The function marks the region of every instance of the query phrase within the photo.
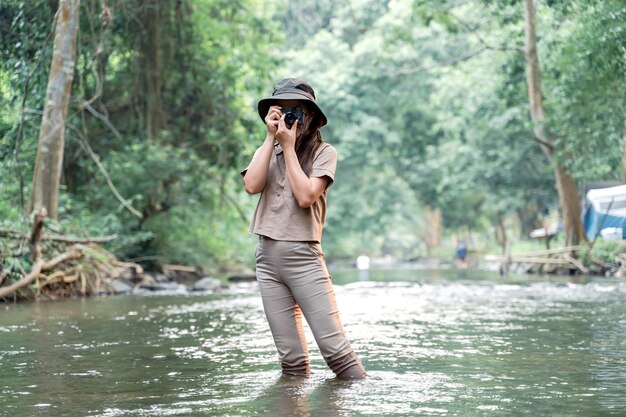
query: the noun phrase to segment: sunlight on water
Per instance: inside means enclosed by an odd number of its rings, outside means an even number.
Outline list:
[[[100,416],[452,416],[545,415],[620,416],[626,413],[626,283],[600,280],[584,283],[525,281],[514,283],[476,279],[457,279],[417,274],[415,279],[394,282],[391,275],[380,281],[341,281],[335,288],[346,331],[369,372],[367,380],[350,382],[335,380],[316,349],[311,332],[305,328],[312,356],[312,377],[304,379],[282,377],[256,285],[239,285],[234,291],[219,295],[132,296],[4,306],[0,318],[0,416],[77,415]]]

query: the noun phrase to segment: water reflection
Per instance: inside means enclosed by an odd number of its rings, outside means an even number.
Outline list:
[[[312,377],[304,379],[282,377],[258,292],[255,287],[221,295],[163,296],[135,296],[11,306],[0,313],[0,414],[15,416],[79,415],[100,416],[259,416],[414,416],[568,415],[603,416],[626,415],[626,282],[584,279],[579,283],[512,278],[507,282],[469,270],[463,281],[455,277],[456,271],[414,271],[397,272],[370,270],[369,280],[360,282],[356,269],[350,275],[334,272],[337,299],[347,333],[371,375],[363,381],[336,381],[311,341]]]
[[[341,417],[346,415],[339,405],[338,399],[341,388],[351,384],[351,382],[334,379],[326,379],[317,384],[310,378],[281,376],[276,381],[248,406],[252,409],[257,410],[264,415],[282,417],[305,417],[316,416]]]

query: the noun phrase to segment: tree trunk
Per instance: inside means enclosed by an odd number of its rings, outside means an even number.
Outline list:
[[[40,212],[43,207],[47,210],[49,217],[57,220],[58,197],[64,149],[65,126],[74,72],[76,49],[76,37],[79,25],[79,8],[80,0],[60,0],[56,21],[54,47],[44,109],[39,136],[38,147],[31,193],[26,213]]]
[[[624,119],[624,124],[623,145],[623,149],[622,164],[624,181],[626,184],[626,116]]]
[[[584,234],[581,216],[581,206],[576,183],[567,169],[555,161],[552,137],[548,133],[544,125],[545,115],[542,97],[541,82],[537,52],[535,20],[535,12],[533,0],[524,0],[525,34],[525,51],[528,94],[531,118],[534,126],[534,134],[544,153],[554,168],[556,183],[563,221],[563,226],[566,236],[566,245],[576,245],[580,241],[586,239]]]
[[[426,228],[425,229],[425,241],[429,255],[432,248],[437,248],[441,246],[442,227],[441,226],[441,210],[438,208],[433,208],[426,206],[424,208],[424,215]]]
[[[624,124],[623,143],[623,149],[622,164],[624,179],[625,184],[626,182],[626,116],[625,114],[624,120]],[[624,52],[624,58],[623,56],[625,68],[626,68],[626,49]],[[626,81],[626,73],[625,71],[624,78],[625,83]]]
[[[163,118],[161,94],[162,84],[161,75],[163,63],[161,48],[161,7],[167,7],[159,0],[150,0],[148,1],[142,1],[143,5],[143,19],[145,27],[145,31],[141,48],[142,50],[145,73],[145,84],[146,88],[145,93],[145,103],[146,131],[148,139],[157,139],[163,126]]]
[[[502,216],[498,216],[498,223],[495,229],[495,239],[498,244],[502,246],[503,253],[505,253],[505,250],[508,243],[508,238],[504,221],[504,219]]]
[[[559,195],[559,199],[563,220],[563,227],[566,238],[565,246],[574,246],[586,239],[582,222],[582,214],[580,198],[576,184],[572,176],[561,166],[555,165],[555,174],[557,181],[557,188]]]

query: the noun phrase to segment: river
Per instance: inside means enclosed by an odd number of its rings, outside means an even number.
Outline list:
[[[134,295],[0,306],[0,416],[400,416],[626,416],[626,282],[612,279],[579,277],[513,277],[506,281],[494,274],[472,270],[460,277],[455,271],[383,270],[359,276],[355,270],[334,272],[335,291],[347,334],[370,374],[366,380],[350,382],[336,380],[321,358],[307,328],[312,361],[312,376],[307,379],[280,378],[276,354],[255,284],[240,284],[221,294],[180,294]]]

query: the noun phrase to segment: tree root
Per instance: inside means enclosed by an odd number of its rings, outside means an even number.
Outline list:
[[[18,281],[6,287],[0,288],[0,299],[11,295],[21,288],[22,288],[28,285],[37,278],[38,278],[43,271],[50,270],[54,268],[61,263],[67,260],[80,258],[83,254],[73,249],[54,258],[50,261],[46,262],[40,259],[34,262],[30,272]]]
[[[140,265],[117,260],[114,255],[99,246],[93,244],[87,245],[77,244],[72,246],[66,251],[57,255],[48,261],[41,259],[34,262],[29,273],[23,272],[24,276],[14,283],[0,288],[0,300],[15,295],[17,291],[35,283],[29,298],[34,294],[34,298],[44,297],[54,299],[61,297],[76,296],[86,296],[113,293],[113,280],[121,278],[143,282],[143,270]],[[5,272],[0,272],[0,276],[8,274]],[[24,298],[23,294],[17,298]]]
[[[43,208],[35,217],[30,235],[11,229],[0,228],[0,236],[10,236],[18,242],[9,242],[5,247],[11,248],[8,253],[1,255],[0,261],[4,258],[6,262],[0,262],[0,301],[9,296],[20,298],[30,297],[34,293],[35,297],[46,296],[50,298],[79,295],[100,295],[103,287],[109,292],[113,292],[113,279],[122,278],[137,282],[144,282],[143,269],[137,264],[119,261],[114,255],[93,242],[105,242],[113,237],[95,238],[72,238],[64,236],[46,236],[43,232],[46,212]],[[26,272],[24,266],[27,261],[25,246],[29,246],[31,267],[30,272]],[[36,284],[28,296],[18,291],[32,284],[35,280]],[[18,280],[2,287],[2,283],[9,274]],[[42,256],[53,257],[48,261],[42,260]],[[42,240],[52,241],[42,246]],[[67,243],[74,243],[68,249]],[[12,248],[19,248],[15,253]],[[1,270],[8,266],[8,270]]]

